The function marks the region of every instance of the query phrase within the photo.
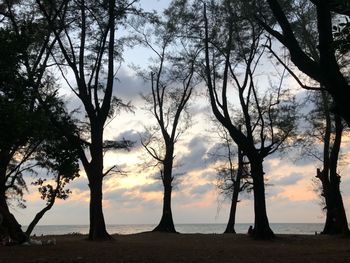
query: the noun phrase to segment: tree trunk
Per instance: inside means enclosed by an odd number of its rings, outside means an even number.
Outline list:
[[[332,203],[330,199],[330,186],[328,178],[328,170],[325,169],[325,164],[323,170],[317,169],[317,171],[316,178],[317,178],[321,181],[322,189],[322,195],[324,199],[326,205],[324,209],[326,209],[326,219],[323,231],[322,230],[321,234],[326,234],[330,231],[332,222],[331,214],[327,211],[332,211]]]
[[[340,179],[339,175],[331,173],[330,180],[323,170],[321,173],[319,169],[317,171],[317,177],[321,180],[323,192],[322,194],[325,200],[326,206],[326,220],[324,230],[320,233],[330,235],[335,235],[339,234],[348,235],[349,231],[347,219],[340,189]]]
[[[334,212],[333,231],[329,234],[337,234],[348,235],[350,234],[348,226],[347,217],[346,215],[344,206],[341,193],[339,188],[339,184],[335,185],[332,185],[334,198]]]
[[[36,215],[32,221],[29,225],[25,233],[29,239],[33,230],[38,223],[44,215],[45,213],[51,209],[54,204],[54,200],[53,202],[51,202],[44,208],[39,212]]]
[[[20,243],[20,244],[26,242],[28,238],[27,237],[24,233],[21,228],[21,226],[17,221],[15,217],[11,214],[7,203],[6,196],[6,170],[8,161],[0,160],[0,214],[2,218],[1,228],[0,229],[2,229],[8,233],[0,233],[1,234],[7,234],[12,240],[12,241]]]
[[[102,176],[96,176],[89,179],[90,197],[90,224],[89,235],[88,240],[111,240],[112,238],[107,232],[103,213],[102,198],[103,200],[102,187]]]
[[[255,219],[253,233],[254,238],[259,239],[270,239],[274,237],[274,234],[269,225],[266,209],[265,193],[264,176],[262,160],[250,160],[251,168],[251,172],[253,180],[254,198],[254,205]]]
[[[235,228],[235,219],[237,206],[239,193],[240,191],[242,175],[243,175],[243,155],[242,151],[241,151],[238,146],[238,166],[236,178],[232,178],[234,181],[234,187],[232,195],[230,212],[229,217],[229,219],[225,230],[224,233],[230,233],[234,234],[236,233]],[[231,169],[231,173],[233,172],[232,169],[234,167],[230,167]],[[231,176],[233,176],[232,173]]]
[[[330,156],[330,185],[332,197],[333,205],[333,209],[332,211],[334,219],[333,222],[333,230],[331,234],[341,234],[348,235],[349,231],[347,219],[344,206],[340,189],[340,177],[337,172],[337,166],[339,158],[339,153],[340,151],[343,127],[342,121],[339,115],[335,115],[335,137],[333,145]]]
[[[104,178],[103,169],[104,160],[103,157],[103,122],[101,122],[97,119],[91,121],[91,142],[90,149],[91,159],[90,163],[84,163],[84,168],[88,178],[90,191],[90,219],[89,240],[109,240],[113,238],[107,233],[103,212],[103,207],[102,203],[103,197],[103,176]]]
[[[160,222],[154,229],[153,231],[159,232],[163,232],[176,233],[176,232],[173,220],[171,206],[171,198],[172,186],[170,185],[164,185],[163,209],[162,216]]]
[[[163,165],[164,170],[163,179],[164,192],[163,201],[163,208],[161,220],[157,226],[153,231],[163,232],[176,233],[172,215],[171,205],[172,183],[172,160],[168,160],[164,162],[164,167]],[[172,159],[172,153],[170,156],[171,156]]]
[[[60,184],[61,176],[62,175],[58,174],[56,180],[56,187],[52,193],[51,196],[46,205],[42,210],[38,212],[32,221],[29,225],[25,233],[29,239],[33,230],[38,223],[47,211],[49,211],[53,206],[55,202],[60,188]]]
[[[346,215],[341,194],[338,183],[338,186],[334,185],[331,185],[331,191],[328,192],[326,204],[328,206],[326,207],[327,211],[326,222],[322,234],[333,235],[340,235],[338,234],[346,235],[350,234]]]
[[[1,229],[2,229],[8,233],[0,233],[0,234],[4,234],[8,235],[11,239],[13,241],[20,244],[25,242],[29,239],[28,238],[23,231],[22,232],[21,226],[17,221],[15,217],[10,213],[6,200],[6,198],[2,195],[0,198],[0,213],[2,216],[3,223],[2,221]]]
[[[234,234],[236,233],[235,228],[235,218],[237,205],[238,199],[238,191],[236,194],[235,190],[232,195],[231,204],[230,213],[229,215],[229,219],[226,228],[224,232],[225,234],[228,233]]]
[[[332,147],[330,145],[330,131],[326,133],[329,136],[325,136],[324,151],[326,153],[324,157],[324,167],[322,172],[317,170],[317,177],[321,180],[323,191],[323,196],[325,200],[327,212],[325,225],[322,234],[333,235],[340,235],[338,234],[348,235],[349,233],[348,223],[340,190],[340,177],[337,173],[337,168],[343,128],[341,118],[337,115],[335,115],[334,124],[335,122],[335,138]],[[331,127],[331,120],[328,114],[326,120],[330,123],[327,126]]]

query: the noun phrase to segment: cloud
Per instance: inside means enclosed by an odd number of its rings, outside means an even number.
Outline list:
[[[128,191],[130,190],[124,189],[114,189],[114,190],[104,193],[104,199],[109,200],[120,201],[124,201],[129,199],[128,195]]]
[[[309,201],[311,200],[292,200],[286,197],[281,197],[277,199],[268,199],[267,204],[268,214],[270,222],[283,222],[287,223],[291,222],[294,223],[319,222],[323,222],[323,217],[322,210],[319,204],[315,200]]]
[[[340,187],[342,191],[342,195],[345,197],[346,196],[350,196],[350,179],[348,178],[343,179],[343,176],[340,184]]]
[[[138,188],[140,192],[158,192],[163,190],[163,188],[160,182],[161,181],[156,181],[156,182],[148,184],[143,185]]]
[[[344,134],[346,135],[342,137],[342,148],[341,146],[342,151],[346,153],[350,151],[350,134]]]
[[[139,95],[141,93],[146,93],[150,91],[150,86],[140,77],[136,75],[136,73],[129,69],[124,66],[122,66],[119,71],[117,75],[117,81],[115,81],[114,88],[114,95],[126,101],[134,101],[140,99],[141,99]]]
[[[309,156],[305,154],[301,154],[303,155],[299,158],[294,158],[297,160],[294,163],[295,165],[300,167],[308,165],[315,165],[320,166],[321,164],[321,162],[313,157]]]
[[[210,181],[216,180],[217,176],[217,172],[214,170],[208,169],[204,171],[201,176],[202,178],[207,180]]]
[[[211,160],[212,159],[216,159],[220,156],[225,156],[227,155],[227,151],[225,147],[223,147],[224,145],[223,143],[217,142],[209,148],[208,152],[210,156],[212,156]]]
[[[278,198],[282,198],[286,197],[287,198],[292,202],[317,200],[318,198],[317,194],[312,190],[310,186],[305,186],[305,187],[298,185],[288,185],[283,188],[283,192],[282,192],[276,197]]]
[[[296,173],[294,172],[288,175],[283,177],[276,180],[272,180],[271,183],[278,186],[284,186],[293,185],[297,183],[300,180],[304,178],[303,174],[299,173]]]
[[[116,141],[128,140],[134,142],[133,149],[141,147],[140,139],[140,135],[143,136],[139,132],[133,129],[129,129],[131,130],[127,130],[120,133],[115,137],[112,139]]]
[[[283,192],[283,187],[279,186],[271,185],[273,186],[266,186],[265,189],[266,194],[266,198],[274,198],[276,197]]]
[[[159,204],[158,200],[159,194],[154,195],[150,192],[139,192],[140,188],[136,187],[128,190],[122,189],[117,189],[107,193],[104,196],[104,200],[106,200],[106,203],[109,208],[114,207],[118,209],[122,208],[125,209],[132,209],[130,210],[139,209],[151,209],[158,208]]]
[[[191,189],[190,193],[193,195],[198,196],[203,195],[212,190],[213,188],[213,184],[208,183],[206,184],[197,186]]]
[[[188,153],[183,155],[178,161],[179,164],[184,166],[181,168],[187,172],[199,169],[203,169],[207,166],[206,161],[207,161],[206,156],[207,151],[206,142],[206,138],[201,136],[199,137],[194,137],[187,145]]]
[[[202,102],[204,103],[197,104],[199,103],[194,103],[192,104],[190,109],[192,114],[195,116],[201,115],[200,116],[203,117],[202,115],[208,115],[208,113],[211,113],[211,109],[210,105],[207,105],[207,101],[206,100]],[[198,100],[198,97],[195,97],[195,100]]]
[[[83,177],[79,177],[81,178],[78,178],[69,183],[69,184],[65,187],[70,189],[87,190],[88,188],[88,183],[87,178]]]
[[[143,200],[142,195],[130,189],[123,189],[119,188],[121,189],[115,189],[111,191],[104,194],[104,200],[106,200],[106,206],[111,207],[111,206],[121,208],[128,208],[133,209],[137,207],[144,206],[148,206],[148,201],[147,203],[143,202]]]

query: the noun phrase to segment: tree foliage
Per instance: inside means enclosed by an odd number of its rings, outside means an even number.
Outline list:
[[[335,22],[333,14],[334,8],[340,6],[338,2],[324,1],[300,1],[305,4],[312,2],[315,12],[315,20],[316,27],[315,31],[317,38],[317,51],[318,59],[309,55],[303,44],[306,42],[298,40],[298,32],[293,27],[293,21],[290,13],[286,6],[276,0],[268,0],[265,2],[269,5],[271,12],[267,16],[271,17],[271,13],[277,24],[280,30],[273,24],[266,21],[266,14],[260,13],[258,20],[265,30],[280,42],[284,46],[288,49],[291,60],[298,69],[319,83],[321,87],[331,94],[334,104],[334,110],[349,123],[350,119],[347,108],[347,102],[350,98],[349,87],[349,83],[346,77],[341,70],[341,66],[337,60],[337,46],[339,46],[334,39],[333,30],[333,26]],[[304,88],[311,88],[299,81],[299,84]],[[312,89],[320,89],[320,87],[312,87]],[[299,1],[293,1],[293,3],[299,3]],[[312,24],[307,26],[312,28]]]
[[[21,243],[25,239],[14,217],[9,213],[8,204],[17,201],[20,207],[25,207],[24,193],[27,189],[27,180],[23,178],[30,173],[34,175],[39,173],[38,166],[41,173],[53,173],[64,174],[73,179],[72,175],[78,172],[77,156],[75,152],[58,132],[53,123],[59,122],[63,127],[73,133],[76,131],[76,127],[67,112],[57,92],[58,87],[55,83],[56,79],[48,68],[48,59],[55,40],[51,38],[51,32],[37,14],[37,10],[33,4],[22,1],[8,1],[0,7],[1,18],[0,41],[2,59],[0,63],[0,112],[1,116],[0,147],[0,189],[1,209],[5,215],[11,238]],[[57,190],[62,191],[61,186]]]

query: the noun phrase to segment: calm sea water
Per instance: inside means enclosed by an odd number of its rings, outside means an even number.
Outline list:
[[[323,224],[317,223],[271,223],[270,225],[275,234],[302,234],[313,235],[317,232],[321,232],[323,228]],[[88,234],[88,225],[39,225],[34,229],[33,234],[40,235],[56,235],[76,233],[84,234]],[[226,224],[176,224],[176,230],[181,233],[202,233],[204,234],[221,233],[225,230]],[[138,233],[152,230],[156,226],[149,224],[138,224],[136,225],[108,225],[107,228],[109,233],[113,234],[115,233],[124,235]],[[246,233],[251,224],[244,224],[236,224],[235,228],[237,233]]]

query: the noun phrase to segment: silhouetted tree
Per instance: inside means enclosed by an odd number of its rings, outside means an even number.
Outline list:
[[[171,7],[172,15],[182,27],[182,36],[191,40],[193,44],[201,48],[202,61],[198,65],[202,76],[207,86],[211,105],[214,114],[217,119],[228,131],[232,139],[239,147],[250,163],[250,173],[253,179],[254,187],[254,203],[255,219],[254,238],[268,239],[274,236],[269,224],[266,211],[263,162],[264,158],[278,150],[289,136],[293,134],[295,109],[294,99],[281,90],[282,82],[264,96],[264,92],[258,92],[256,73],[260,60],[264,54],[263,39],[263,31],[252,18],[257,11],[253,3],[240,1],[173,1]],[[233,104],[239,104],[239,110],[233,111]]]
[[[66,185],[79,176],[79,168],[78,159],[79,161],[78,153],[75,147],[69,144],[70,143],[56,131],[49,134],[45,135],[51,139],[48,142],[39,146],[36,154],[37,156],[36,161],[38,166],[48,172],[47,173],[46,178],[49,174],[53,175],[52,182],[47,182],[47,179],[40,177],[31,184],[37,186],[43,200],[46,200],[46,205],[42,210],[37,213],[32,221],[29,225],[26,231],[26,235],[29,237],[37,224],[44,215],[47,212],[52,208],[55,203],[56,199],[60,199],[64,200],[68,198],[71,191],[66,189]]]
[[[190,122],[190,117],[187,105],[196,83],[194,68],[197,52],[193,50],[183,42],[177,42],[176,37],[176,32],[175,21],[160,21],[159,19],[155,25],[154,35],[154,39],[145,31],[137,30],[139,33],[139,41],[151,49],[156,55],[156,64],[150,67],[152,72],[150,77],[143,76],[151,82],[151,94],[143,96],[149,110],[156,120],[157,125],[148,130],[148,137],[142,139],[142,144],[148,153],[155,159],[160,170],[160,175],[164,188],[162,217],[158,225],[153,231],[170,232],[176,232],[173,220],[171,206],[171,198],[174,176],[173,170],[175,154],[175,146],[181,134],[183,134],[189,126]],[[176,52],[171,52],[171,50],[176,50]]]
[[[311,125],[311,132],[308,133],[307,143],[314,142],[307,149],[323,142],[323,152],[315,155],[318,159],[322,160],[323,168],[317,170],[317,178],[319,178],[322,184],[322,195],[325,199],[326,219],[324,234],[336,234],[348,232],[348,226],[345,212],[340,190],[340,178],[337,173],[338,159],[340,148],[343,125],[337,113],[332,112],[332,98],[327,94],[325,89],[321,86],[318,90],[318,94],[310,95],[312,101],[315,108],[306,117]],[[305,54],[316,63],[320,63],[320,52],[317,46],[319,35],[317,28],[317,11],[313,4],[308,0],[304,0],[290,3],[289,12],[296,15],[295,20],[291,25],[295,38]],[[346,25],[340,23],[335,34],[337,42],[334,51],[341,70],[345,73],[348,48],[346,41]],[[280,57],[269,47],[270,50],[277,60],[283,64],[286,68],[304,88],[304,85],[297,75],[293,73],[291,67],[284,64]]]
[[[217,176],[217,186],[220,192],[219,193],[225,197],[223,198],[230,200],[230,209],[228,222],[224,233],[236,233],[235,228],[235,222],[237,205],[240,200],[238,199],[239,193],[245,191],[250,192],[252,189],[252,184],[249,172],[249,166],[247,162],[244,162],[244,157],[242,152],[239,148],[235,149],[232,139],[226,129],[222,127],[216,127],[219,138],[222,142],[214,149],[215,151],[210,153],[211,157],[220,163],[216,166]],[[236,157],[237,154],[237,161],[233,161]]]
[[[340,149],[342,138],[342,134],[344,130],[344,125],[339,115],[334,114],[330,111],[331,103],[330,104],[331,97],[323,90],[320,94],[313,94],[311,99],[315,105],[315,109],[308,113],[306,118],[311,125],[311,127],[307,134],[307,143],[312,145],[306,148],[314,147],[321,142],[323,145],[321,153],[316,150],[312,151],[312,155],[321,161],[323,165],[322,169],[317,169],[316,177],[320,180],[321,186],[321,196],[324,200],[326,215],[326,220],[323,232],[323,234],[349,234],[347,219],[341,193],[340,188],[340,181],[341,177],[338,173],[338,168]]]
[[[6,1],[0,5],[1,26],[0,33],[1,58],[0,63],[0,123],[0,211],[4,218],[4,223],[8,229],[10,237],[17,242],[24,242],[27,238],[23,233],[17,221],[10,212],[8,205],[9,201],[17,200],[19,205],[23,208],[23,191],[27,188],[22,176],[26,172],[30,171],[33,166],[30,162],[39,147],[45,139],[43,135],[48,127],[47,118],[38,100],[42,95],[42,100],[49,102],[51,107],[59,106],[56,93],[52,88],[52,76],[46,73],[48,58],[55,42],[47,25],[36,16],[38,10],[26,0],[27,8],[21,8],[24,1]]]
[[[247,157],[249,161],[254,187],[254,206],[255,216],[254,237],[264,239],[274,237],[273,233],[269,226],[266,210],[263,162],[264,158],[273,153],[293,134],[295,115],[295,106],[292,98],[285,93],[281,92],[282,80],[274,92],[261,98],[256,85],[256,70],[264,51],[261,41],[263,41],[261,28],[251,20],[251,13],[255,7],[239,2],[222,1],[219,5],[208,4],[209,13],[204,6],[204,23],[205,77],[208,88],[210,100],[213,112],[217,119],[228,131],[231,137]],[[237,92],[242,114],[243,123],[237,123],[230,110],[229,95],[228,91],[234,88]],[[242,131],[238,128],[242,125]]]
[[[121,44],[116,41],[115,33],[118,25],[133,8],[134,1],[117,1],[113,0],[105,1],[69,1],[65,0],[48,3],[44,1],[37,0],[36,2],[39,7],[44,18],[48,23],[53,31],[59,47],[59,53],[53,54],[53,58],[72,91],[82,103],[88,120],[87,131],[79,137],[64,134],[74,144],[80,143],[78,153],[88,178],[90,191],[90,219],[89,240],[111,239],[106,229],[102,206],[103,192],[102,187],[103,179],[114,167],[104,169],[104,129],[108,118],[112,117],[118,108],[125,106],[120,99],[112,95],[116,70],[115,63],[116,59],[120,58]],[[69,68],[74,76],[76,85],[71,84],[63,72],[65,68]],[[124,148],[128,146],[129,142],[116,143],[116,148]]]
[[[336,53],[337,42],[335,44],[332,29],[334,24],[332,20],[332,10],[349,16],[349,10],[348,3],[339,1],[314,0],[310,0],[316,8],[316,20],[318,40],[317,50],[320,58],[316,61],[305,52],[293,29],[292,23],[287,16],[287,12],[278,0],[267,0],[273,15],[281,31],[276,30],[273,26],[264,21],[264,17],[260,17],[260,22],[268,32],[289,50],[290,56],[292,61],[298,68],[301,71],[313,79],[320,83],[321,87],[327,90],[331,95],[335,104],[334,111],[342,117],[350,125],[350,112],[347,105],[350,98],[350,91],[349,82],[341,71],[337,59]],[[302,84],[303,88],[308,88],[307,85]]]

